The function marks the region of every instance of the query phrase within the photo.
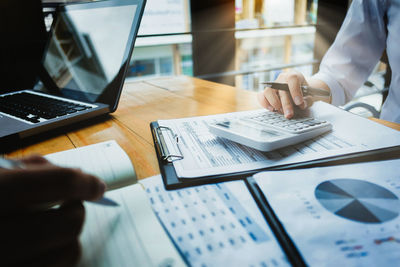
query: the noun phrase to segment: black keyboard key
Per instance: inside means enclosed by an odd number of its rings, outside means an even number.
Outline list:
[[[84,110],[92,108],[89,106],[81,105],[57,99],[55,99],[39,95],[24,92],[0,97],[0,111],[7,114],[35,123],[39,123],[41,118],[42,118],[47,120]]]
[[[77,111],[87,110],[86,109],[85,107],[84,107],[74,107],[73,109]]]

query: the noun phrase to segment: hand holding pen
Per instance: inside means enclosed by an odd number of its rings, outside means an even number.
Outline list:
[[[27,165],[22,161],[8,159],[2,158],[0,156],[0,169],[17,170],[26,169]],[[119,206],[119,204],[109,198],[104,197],[94,200],[87,200],[96,204],[107,206]],[[44,205],[44,207],[51,207],[52,203],[48,203],[48,205]],[[105,186],[104,182],[100,181],[104,186],[105,188]],[[48,160],[42,159],[48,163],[50,163],[46,161]],[[79,172],[81,172],[78,170],[74,170]],[[53,205],[58,204],[57,202]]]
[[[276,111],[285,115],[285,117],[289,119],[293,117],[295,112],[295,107],[302,109],[310,107],[315,100],[321,100],[329,102],[331,97],[329,87],[324,82],[317,80],[312,80],[312,86],[309,85],[302,74],[297,72],[291,72],[289,73],[284,73],[280,74],[275,82],[268,82],[262,83],[266,87],[264,91],[258,94],[258,100],[263,107],[271,111]]]
[[[2,253],[1,265],[7,266],[11,265],[20,266],[70,266],[78,261],[80,254],[79,236],[84,222],[84,208],[82,204],[83,199],[91,201],[100,199],[105,191],[105,184],[97,178],[76,169],[63,168],[53,165],[40,156],[33,156],[17,161],[2,160],[2,168],[0,168],[0,235],[2,239],[0,246]],[[51,203],[60,203],[59,207],[55,208],[39,209],[40,205],[47,205]]]

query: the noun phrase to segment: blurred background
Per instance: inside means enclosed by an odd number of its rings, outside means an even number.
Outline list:
[[[128,72],[128,82],[162,76],[179,75],[187,75],[234,86],[248,90],[258,91],[263,89],[259,82],[274,80],[280,72],[291,69],[302,72],[306,77],[317,72],[321,59],[334,40],[352,0],[200,0],[148,0]],[[383,60],[376,67],[368,82],[358,91],[355,100],[343,107],[363,116],[379,115],[380,108],[383,100],[383,93],[390,82],[390,71]],[[66,2],[54,0],[45,2]]]

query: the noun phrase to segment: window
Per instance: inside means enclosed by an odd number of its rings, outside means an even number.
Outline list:
[[[285,65],[294,64],[307,73],[312,73],[315,26],[317,1],[297,0],[235,0],[235,7],[235,36],[234,40],[236,48],[234,70],[250,73],[243,75],[237,74],[234,85],[245,89],[258,90],[258,80],[269,80],[274,78]],[[147,3],[135,48],[128,77],[133,79],[166,75],[196,75],[193,69],[190,0],[152,0]],[[233,29],[214,29],[222,31],[229,31]]]
[[[315,27],[316,21],[317,1],[297,0],[236,0],[236,32],[235,36],[237,44],[237,57],[236,68],[242,72],[251,72],[247,74],[237,75],[235,80],[236,86],[251,90],[258,90],[263,89],[259,82],[274,80],[284,68],[295,68],[307,75],[311,75],[313,70],[313,66],[316,62],[314,59],[314,45],[316,29]]]
[[[147,2],[145,10],[139,31],[139,35],[136,42],[128,74],[130,80],[168,75],[193,75],[193,68],[191,48],[192,37],[190,33],[190,21],[189,0],[152,0]]]

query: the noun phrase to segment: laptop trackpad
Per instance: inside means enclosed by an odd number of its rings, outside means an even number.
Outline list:
[[[9,135],[23,131],[32,127],[30,124],[26,123],[23,122],[0,114],[0,126],[1,124],[0,131],[0,138]]]

